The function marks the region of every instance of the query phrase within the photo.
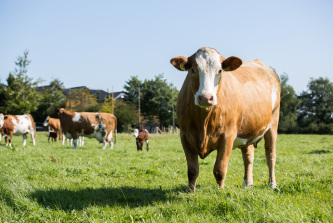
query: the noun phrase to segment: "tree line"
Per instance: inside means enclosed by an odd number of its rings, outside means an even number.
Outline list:
[[[50,82],[49,86],[44,88],[42,92],[37,92],[36,88],[42,80],[33,80],[27,76],[27,71],[28,67],[31,62],[28,58],[28,51],[24,51],[23,56],[18,57],[16,62],[14,71],[10,72],[6,80],[8,84],[0,84],[0,112],[6,114],[20,114],[31,113],[36,122],[43,122],[46,116],[57,117],[56,108],[64,108],[70,110],[79,112],[83,111],[90,112],[105,112],[114,113],[118,121],[118,132],[128,131],[145,123],[154,124],[160,128],[171,126],[178,123],[175,115],[177,98],[179,91],[160,74],[151,79],[140,80],[137,76],[131,76],[124,86],[125,92],[125,98],[115,100],[110,93],[103,101],[99,101],[97,97],[84,88],[80,89],[72,89],[67,96],[64,92],[64,85],[60,80],[55,79]],[[327,78],[320,77],[316,79],[311,79],[307,86],[307,89],[299,94],[296,94],[292,86],[288,84],[288,74],[280,74],[281,92],[280,117],[279,128],[279,133],[298,133],[329,134],[333,134],[333,119],[330,117],[333,112],[333,83]]]

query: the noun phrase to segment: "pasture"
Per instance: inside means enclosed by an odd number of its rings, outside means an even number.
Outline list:
[[[113,149],[105,148],[94,139],[85,139],[85,145],[75,150],[70,146],[47,142],[47,133],[36,133],[36,146],[32,146],[32,139],[28,136],[27,147],[22,147],[22,136],[13,137],[12,148],[6,147],[3,138],[0,145],[0,222],[333,222],[333,136],[323,135],[278,135],[277,152],[276,175],[279,190],[273,190],[266,186],[268,173],[262,140],[255,151],[254,168],[254,186],[246,189],[242,187],[244,169],[241,150],[233,150],[228,168],[228,172],[224,190],[218,190],[213,173],[216,151],[203,160],[199,160],[200,172],[197,183],[197,193],[187,195],[187,168],[185,156],[178,135],[150,135],[150,151],[146,152],[146,144],[142,152],[137,152],[134,137],[128,134],[118,134],[117,141]]]

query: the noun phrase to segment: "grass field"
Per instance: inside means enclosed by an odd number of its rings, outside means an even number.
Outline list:
[[[200,160],[200,170],[196,194],[187,194],[187,169],[185,156],[178,135],[150,135],[150,151],[137,152],[134,137],[128,134],[119,134],[114,149],[105,149],[94,139],[85,139],[85,145],[76,150],[58,143],[47,143],[47,133],[37,133],[35,147],[29,137],[26,147],[22,147],[22,137],[14,137],[12,150],[4,145],[4,139],[0,143],[0,222],[333,222],[333,136],[321,135],[279,135],[277,145],[276,177],[279,190],[273,190],[266,186],[268,174],[262,141],[255,152],[254,171],[254,186],[247,189],[241,187],[243,180],[243,162],[240,150],[234,150],[230,161],[224,190],[219,190],[212,172],[216,152],[211,153],[205,160]]]

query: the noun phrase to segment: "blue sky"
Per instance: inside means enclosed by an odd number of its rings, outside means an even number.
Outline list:
[[[30,65],[27,74],[34,79],[41,78],[45,81],[40,85],[46,85],[55,78],[60,79],[66,87],[71,87],[84,85],[94,89],[121,91],[127,80],[132,76],[138,76],[141,80],[153,78],[162,72],[166,79],[180,89],[187,73],[178,71],[168,62],[173,56],[189,56],[203,46],[216,48],[224,57],[237,56],[244,61],[259,59],[269,66],[275,68],[278,74],[288,73],[290,83],[298,93],[305,89],[311,77],[316,78],[322,76],[333,80],[333,1],[329,0],[310,1],[306,0],[256,1],[194,1],[155,1],[52,1],[0,0],[0,82],[5,83],[9,72],[14,70],[17,57],[23,55],[24,50],[29,50]]]

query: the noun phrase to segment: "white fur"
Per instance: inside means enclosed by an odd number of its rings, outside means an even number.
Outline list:
[[[137,138],[139,133],[139,130],[138,129],[134,129],[134,137]]]
[[[199,88],[195,95],[195,105],[199,105],[197,99],[199,95],[212,95],[213,97],[213,101],[212,105],[216,105],[217,103],[217,95],[218,85],[220,81],[221,75],[218,70],[221,70],[221,65],[220,56],[215,50],[208,48],[204,49],[201,49],[197,51],[195,60],[196,60],[198,66],[199,74],[199,81],[200,83]]]
[[[43,124],[43,126],[48,126],[48,121],[50,117],[51,116],[47,116]]]
[[[278,89],[274,86],[273,86],[271,94],[272,100],[272,109],[273,111],[276,103],[277,97],[277,93]]]
[[[80,118],[80,114],[76,112],[75,111],[75,116],[73,118],[74,123],[75,122],[79,122]]]
[[[0,129],[1,129],[4,123],[4,116],[1,112],[0,114]]]

